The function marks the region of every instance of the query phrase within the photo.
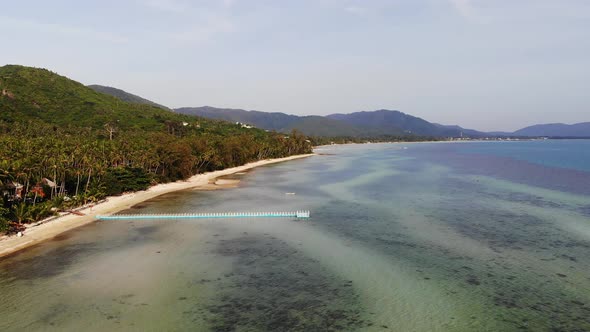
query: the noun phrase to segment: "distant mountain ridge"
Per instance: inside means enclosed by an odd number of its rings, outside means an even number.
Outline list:
[[[370,112],[359,112],[348,114],[333,114],[326,116],[299,116],[276,112],[270,113],[255,111],[248,111],[240,109],[227,109],[206,106],[202,107],[189,107],[174,109],[178,113],[234,122],[238,122],[250,124],[262,129],[286,132],[296,129],[306,135],[332,137],[340,136],[361,137],[392,136],[405,136],[410,135],[444,137],[459,137],[463,135],[474,137],[482,137],[486,134],[474,130],[464,129],[458,126],[445,126],[431,123],[423,119],[397,111],[387,110],[381,110]]]
[[[154,106],[168,110],[172,110],[167,107],[136,95],[130,93],[123,90],[112,87],[99,85],[93,84],[95,85],[90,85],[86,86],[97,92],[113,96],[123,101],[136,104],[142,104]]]
[[[405,136],[410,135],[440,137],[468,137],[472,138],[493,137],[590,137],[590,122],[569,125],[560,123],[534,125],[512,132],[484,132],[463,128],[457,125],[446,125],[435,123],[395,110],[388,110],[364,111],[347,114],[336,113],[325,116],[299,116],[276,112],[247,111],[242,109],[218,108],[209,106],[197,107],[185,107],[172,110],[164,106],[120,89],[98,85],[87,86],[98,92],[116,97],[121,100],[132,103],[154,106],[182,114],[232,122],[238,122],[252,125],[258,128],[280,132],[289,132],[296,129],[306,135],[312,136],[335,137],[367,137],[390,136]]]
[[[585,122],[583,123],[572,124],[570,125],[561,123],[545,124],[534,125],[515,131],[512,135],[519,136],[536,136],[559,137],[590,137],[590,122]]]
[[[271,113],[256,111],[248,111],[240,109],[228,109],[206,106],[202,107],[189,107],[173,109],[177,113],[233,122],[238,122],[250,124],[262,129],[273,130],[279,132],[287,132],[296,129],[306,135],[331,137],[340,136],[358,136],[360,133],[358,129],[341,121],[335,120],[320,116],[299,116],[276,112]]]
[[[406,135],[411,134],[421,136],[450,137],[459,137],[469,132],[470,136],[477,137],[485,136],[485,133],[478,132],[474,130],[465,129],[458,126],[447,126],[431,123],[421,118],[417,117],[395,110],[386,110],[385,109],[369,112],[366,111],[347,114],[333,114],[326,116],[329,118],[343,121],[351,125],[361,128],[367,133],[371,135]]]

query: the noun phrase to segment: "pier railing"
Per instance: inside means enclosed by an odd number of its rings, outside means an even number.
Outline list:
[[[294,212],[230,212],[208,213],[192,213],[170,214],[121,214],[101,216],[103,215],[97,215],[96,218],[100,220],[114,220],[137,219],[195,219],[218,218],[298,218],[305,219],[310,218],[310,211],[296,211]]]

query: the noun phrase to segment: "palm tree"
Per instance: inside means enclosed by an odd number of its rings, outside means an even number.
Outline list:
[[[28,206],[23,202],[17,205],[13,206],[13,214],[16,220],[19,224],[22,224],[23,222],[32,221],[31,211],[30,210]]]

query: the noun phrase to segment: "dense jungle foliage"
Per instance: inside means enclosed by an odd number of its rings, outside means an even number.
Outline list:
[[[304,136],[294,132],[289,135],[275,133],[224,122],[177,114],[154,106],[128,103],[93,90],[79,83],[46,70],[20,66],[10,65],[0,68],[0,192],[3,200],[0,206],[0,231],[7,229],[9,220],[20,223],[42,219],[58,209],[68,209],[112,195],[144,189],[153,184],[185,179],[194,174],[241,165],[253,161],[311,152],[311,144]]]

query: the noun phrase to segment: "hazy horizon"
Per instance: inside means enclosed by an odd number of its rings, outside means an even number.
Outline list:
[[[337,0],[273,1],[213,0],[193,1],[171,0],[144,0],[81,2],[63,1],[23,1],[4,4],[0,24],[9,41],[0,55],[0,64],[18,64],[46,68],[85,84],[97,84],[115,87],[173,108],[205,105],[301,115],[322,115],[382,109],[396,110],[434,122],[485,131],[511,131],[539,123],[576,123],[589,121],[590,42],[586,36],[590,28],[590,2],[579,0],[552,1],[548,0],[499,1],[465,0],[390,0],[359,1]]]

